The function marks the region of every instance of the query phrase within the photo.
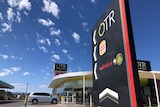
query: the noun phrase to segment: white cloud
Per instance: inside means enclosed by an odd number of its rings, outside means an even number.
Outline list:
[[[7,31],[11,32],[12,30],[11,24],[3,23],[0,25],[3,27],[2,30],[3,33]]]
[[[37,38],[37,42],[39,49],[43,51],[44,53],[48,53],[48,51],[46,47],[47,45],[50,46],[51,44],[51,43],[50,39],[46,38],[42,38],[41,35],[40,35],[37,33],[36,32]]]
[[[11,70],[7,69],[2,69],[4,70],[0,72],[0,77],[7,76],[5,75],[13,74],[13,72]]]
[[[52,55],[52,59],[53,58],[56,60],[60,60],[60,56],[56,54]]]
[[[7,13],[7,18],[8,20],[14,22],[12,21],[16,21],[20,23],[21,21],[21,16],[20,18],[21,15],[19,11],[18,11],[15,13],[14,13],[12,8],[8,8]]]
[[[65,54],[69,53],[68,52],[68,50],[64,49],[61,51]]]
[[[44,84],[42,84],[38,87],[41,89],[44,88],[48,88],[48,85]]]
[[[9,46],[7,45],[3,46],[7,48]]]
[[[90,30],[87,28],[88,24],[87,22],[83,22],[82,25],[86,32],[87,32]]]
[[[39,49],[43,51],[44,53],[48,53],[48,52],[47,48],[43,46],[39,46]]]
[[[17,59],[21,60],[22,59],[13,55],[9,55],[11,56],[4,54],[0,54],[0,56],[1,58],[7,60],[5,59],[10,59],[8,58],[15,60],[13,59]]]
[[[71,8],[75,10],[76,9],[74,5],[72,5]]]
[[[31,48],[32,51],[36,50],[34,49],[36,48]]]
[[[8,4],[12,7],[18,7],[19,10],[24,9],[31,10],[31,2],[30,2],[27,0],[8,0]]]
[[[57,30],[54,28],[50,28],[50,34],[53,35],[58,35],[56,36],[60,35],[61,32],[58,28]]]
[[[81,19],[87,19],[83,16],[82,15],[82,14],[80,12],[78,13]]]
[[[21,16],[20,18],[21,15],[19,11],[17,11],[16,20],[17,21],[20,23],[21,21]]]
[[[46,73],[47,76],[50,76],[50,73]]]
[[[78,43],[80,42],[80,35],[75,32],[73,32],[72,36],[77,44]]]
[[[13,86],[20,87],[26,87],[26,84],[20,83],[9,83],[12,84]]]
[[[7,58],[8,60],[8,55],[0,54],[1,57],[6,60]]]
[[[87,46],[87,43],[83,43],[84,46]]]
[[[28,16],[28,12],[24,11],[24,13],[27,17]]]
[[[30,75],[30,73],[28,72],[24,72],[23,75],[24,76]]]
[[[9,69],[5,69],[4,67],[3,71],[0,72],[0,77],[3,77],[4,76],[13,74],[21,69],[20,67],[12,67]]]
[[[13,21],[14,19],[14,17],[15,13],[14,13],[12,8],[8,8],[7,13],[7,18],[9,21]]]
[[[20,56],[19,60],[23,60],[22,56],[21,58]]]
[[[42,19],[38,19],[38,22],[42,24],[44,26],[51,26],[55,24],[49,19],[48,20]]]
[[[96,3],[98,1],[96,0],[91,0],[92,3]]]
[[[51,59],[50,57],[51,61],[56,62],[56,60],[52,58]]]
[[[68,53],[68,58],[70,61],[74,59],[75,58],[71,57]]]
[[[9,83],[14,86],[14,90],[17,92],[25,92],[27,87],[27,84],[21,83]]]
[[[44,38],[40,36],[42,35],[40,35],[37,33],[36,32],[37,37],[37,41],[38,45],[46,45],[46,43],[49,47],[51,44],[51,42],[49,38]]]
[[[58,40],[60,39],[55,39],[55,43],[57,46],[61,45],[60,41]]]
[[[59,18],[58,15],[60,11],[60,10],[57,4],[56,3],[51,1],[52,0],[43,0],[44,6],[42,9],[45,13],[46,12],[50,13],[57,18]]]
[[[1,12],[0,15],[0,20],[3,20],[3,17]]]
[[[11,55],[13,56],[9,56],[13,59],[15,59],[15,56]]]
[[[87,27],[88,23],[86,22],[84,22],[82,23],[83,27]]]
[[[18,6],[19,2],[19,0],[8,0],[8,4],[12,7],[14,7]]]
[[[43,39],[38,39],[37,42],[41,44],[45,44],[45,40]]]
[[[50,47],[51,43],[50,39],[46,39],[47,44],[48,44]]]
[[[15,72],[20,70],[22,68],[18,67],[11,67],[11,70]]]
[[[38,38],[37,41],[37,43],[42,45],[43,44],[44,46],[46,43],[49,47],[51,44],[51,43],[50,39],[46,38]]]
[[[31,2],[30,2],[27,0],[20,0],[19,5],[19,10],[24,9],[31,10]]]

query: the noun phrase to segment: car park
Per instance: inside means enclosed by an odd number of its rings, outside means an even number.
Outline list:
[[[32,104],[44,103],[48,103],[57,104],[58,102],[58,97],[54,95],[48,94],[50,93],[40,92],[31,92],[28,97],[28,102],[32,102]]]

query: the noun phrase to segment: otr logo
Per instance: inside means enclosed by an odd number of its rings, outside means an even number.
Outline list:
[[[115,24],[115,20],[114,17],[115,13],[113,9],[109,14],[100,25],[98,29],[98,32],[99,36],[103,36],[106,30],[107,32],[109,29],[110,26],[111,28],[113,21]]]
[[[108,15],[107,15],[103,21],[99,26],[98,29],[98,33],[96,28],[93,32],[93,43],[94,47],[93,48],[93,52],[94,66],[93,65],[94,69],[93,67],[94,71],[93,69],[95,80],[96,80],[98,79],[97,72],[96,73],[98,60],[97,56],[98,52],[97,54],[97,45],[99,45],[99,54],[102,56],[106,51],[106,42],[107,41],[103,40],[99,43],[101,44],[97,44],[96,36],[97,34],[97,32],[100,37],[104,35],[107,30],[108,32],[109,28],[110,27],[113,25],[111,24],[116,22],[114,18],[115,14],[114,10],[111,10]]]

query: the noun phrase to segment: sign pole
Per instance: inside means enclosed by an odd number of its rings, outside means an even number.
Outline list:
[[[157,107],[160,107],[159,98],[158,89],[157,85],[156,78],[154,73],[151,74],[153,74],[154,82],[155,89],[156,93],[157,101]]]

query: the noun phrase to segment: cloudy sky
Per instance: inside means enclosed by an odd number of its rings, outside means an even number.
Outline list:
[[[96,23],[105,11],[111,0],[43,0],[0,0],[0,79],[9,83],[15,86],[14,92],[20,91],[21,92],[25,92],[26,88],[26,84],[28,83],[28,91],[52,91],[47,88],[53,77],[53,65],[56,63],[66,63],[68,66],[68,72],[87,71],[92,71],[92,55],[91,57],[92,49],[92,30]],[[160,70],[160,56],[159,58],[160,52],[160,26],[160,11],[159,0],[151,1],[134,1],[134,2],[130,0],[130,6],[132,22],[134,36],[136,49],[137,59],[142,60],[149,60],[151,63],[152,70]]]

